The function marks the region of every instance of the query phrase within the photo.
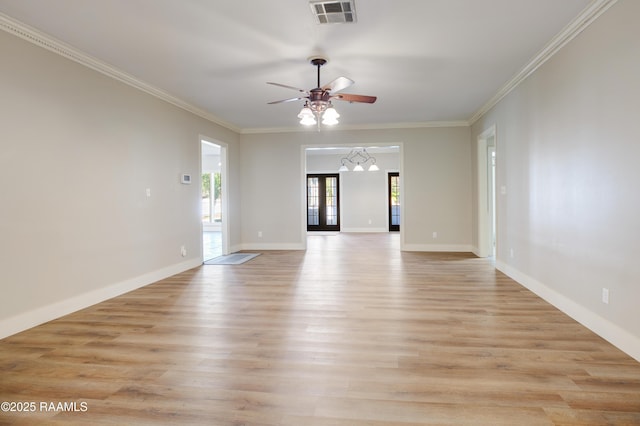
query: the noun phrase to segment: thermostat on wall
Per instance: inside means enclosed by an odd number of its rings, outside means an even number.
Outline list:
[[[190,184],[191,182],[191,175],[189,174],[182,174],[181,177],[181,183],[184,184]]]

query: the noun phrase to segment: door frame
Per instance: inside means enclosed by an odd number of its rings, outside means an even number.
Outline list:
[[[475,247],[474,252],[478,257],[488,257],[496,253],[498,244],[497,231],[493,226],[497,226],[497,201],[494,209],[492,199],[496,199],[496,191],[497,179],[492,179],[493,170],[489,165],[491,160],[489,156],[490,148],[494,149],[496,153],[496,171],[498,154],[497,147],[496,126],[492,125],[481,133],[477,138],[477,172],[476,176],[477,186],[477,220],[476,224],[477,232],[476,236],[477,240],[477,247]],[[494,232],[496,236],[494,248],[493,238]],[[494,182],[492,188],[490,182]]]
[[[300,145],[299,158],[299,184],[298,188],[299,198],[299,216],[300,248],[305,251],[307,247],[307,222],[306,178],[307,172],[307,150],[315,148],[338,147],[350,148],[366,146],[370,147],[373,146],[383,147],[390,146],[398,146],[399,150],[398,154],[399,160],[399,172],[401,176],[404,174],[404,142],[400,141],[389,141],[381,142],[373,140],[369,140],[366,142],[354,142],[346,143],[338,141],[321,143],[321,142]],[[400,200],[401,206],[407,206],[404,186],[404,179],[400,180]],[[400,231],[400,251],[405,250],[405,240],[406,226],[401,226]],[[407,208],[401,208],[401,224],[406,223],[405,217]],[[310,137],[323,137],[328,135],[324,134],[310,134]],[[336,171],[340,164],[336,164]]]
[[[307,228],[307,232],[316,232],[321,231],[340,232],[341,215],[340,204],[340,174],[337,172],[333,173],[307,173],[306,176],[306,201],[307,215],[306,220]],[[309,229],[308,216],[309,197],[308,194],[308,180],[313,177],[322,178],[324,179],[323,183],[319,185],[319,199],[324,201],[319,202],[318,210],[319,220],[320,222],[316,229]],[[326,218],[326,187],[325,185],[327,177],[331,177],[336,179],[336,201],[337,213],[336,217],[337,225],[330,225],[322,224],[323,218]]]
[[[393,207],[391,202],[392,196],[392,187],[391,183],[392,177],[400,177],[400,172],[393,172],[389,171],[387,174],[387,191],[388,213],[388,228],[389,232],[399,232],[401,229],[401,219],[398,225],[392,225],[392,219]],[[400,203],[400,219],[402,216],[402,208]],[[399,192],[400,190],[400,181],[399,183]],[[401,196],[401,191],[399,195]]]
[[[209,143],[220,147],[220,156],[221,170],[220,168],[221,180],[222,203],[221,210],[222,220],[220,228],[221,232],[221,237],[222,255],[226,255],[230,254],[229,234],[231,217],[229,215],[229,193],[228,170],[229,166],[228,155],[228,144],[200,134],[198,142],[199,144],[199,174],[198,182],[201,186],[202,166],[202,143]],[[200,218],[200,253],[204,262],[204,257],[202,237],[204,230],[204,226]]]

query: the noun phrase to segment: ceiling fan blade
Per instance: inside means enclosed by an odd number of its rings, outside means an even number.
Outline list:
[[[292,98],[281,100],[276,101],[268,102],[268,104],[273,104],[284,103],[289,102],[296,101],[304,99],[307,99],[307,97],[295,97],[297,98]]]
[[[290,89],[295,90],[306,94],[310,93],[306,90],[302,89],[291,86],[273,82],[267,82],[267,84],[273,85]]]
[[[331,97],[333,99],[350,102],[373,103],[377,100],[377,96],[371,96],[352,94],[338,94]]]
[[[354,81],[348,78],[344,77],[339,77],[327,84],[322,87],[323,90],[329,90],[333,93],[340,91],[354,84]]]

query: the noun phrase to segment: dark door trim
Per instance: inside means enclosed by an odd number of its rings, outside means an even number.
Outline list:
[[[389,232],[395,232],[400,231],[400,200],[399,193],[400,189],[399,172],[388,172],[388,208]]]
[[[307,231],[340,231],[339,174],[307,174],[306,182],[307,192]]]

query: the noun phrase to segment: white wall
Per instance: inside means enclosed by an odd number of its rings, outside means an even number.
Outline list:
[[[437,128],[407,131],[407,137],[411,136],[413,141],[405,145],[403,153],[404,163],[403,183],[404,197],[404,248],[410,250],[471,251],[471,228],[472,216],[471,195],[472,189],[470,141],[470,129],[466,127]],[[437,232],[437,238],[433,238],[433,232]]]
[[[470,130],[467,126],[446,128],[394,129],[374,130],[331,130],[284,133],[244,134],[240,136],[242,163],[242,232],[243,248],[253,249],[268,248],[304,248],[306,240],[304,208],[305,204],[304,177],[304,147],[317,146],[356,146],[401,145],[400,161],[404,195],[404,221],[401,230],[404,250],[434,250],[471,251],[471,225],[472,217],[471,194],[471,163]],[[431,238],[434,231],[439,233],[437,239]],[[262,238],[258,237],[258,231],[263,231]]]
[[[372,154],[380,170],[376,171],[366,171],[370,163],[367,163],[363,172],[340,172],[340,196],[341,232],[388,232],[388,196],[387,175],[389,171],[399,171],[399,153],[386,154]],[[324,154],[308,154],[306,163],[307,173],[338,173],[338,169],[345,154],[328,155]]]
[[[253,250],[284,249],[303,249],[304,245],[300,231],[303,222],[300,201],[303,194],[301,184],[301,152],[299,144],[294,140],[289,140],[270,134],[268,140],[262,139],[257,135],[241,135],[240,154],[242,161],[240,167],[241,179],[240,202],[241,239],[242,243],[231,251],[243,249]],[[262,237],[257,236],[260,231]]]
[[[0,301],[0,336],[4,336],[199,264],[201,260],[200,187],[197,179],[190,185],[180,185],[180,173],[189,173],[198,178],[200,167],[200,134],[230,144],[230,157],[238,161],[237,134],[67,59],[0,31],[0,195],[0,263],[2,294]],[[182,257],[179,250],[184,244],[189,255]],[[230,178],[238,185],[237,170]],[[152,197],[145,196],[148,187]]]
[[[507,195],[498,195],[498,266],[503,270],[629,353],[640,360],[640,270],[636,266],[640,252],[640,168],[637,163],[640,156],[637,122],[640,115],[640,27],[637,22],[640,11],[640,1],[620,0],[532,75],[472,127],[472,142],[485,129],[495,124],[497,131],[497,185],[506,187]],[[602,287],[610,290],[610,304],[601,302]]]
[[[244,248],[305,248],[306,241],[304,207],[304,146],[402,144],[400,159],[404,187],[403,248],[410,250],[471,250],[471,152],[468,127],[348,131],[335,131],[240,135],[79,64],[1,31],[0,94],[0,192],[3,196],[0,206],[0,263],[3,297],[0,301],[0,336],[5,336],[200,264],[201,257],[200,184],[180,185],[180,173],[200,174],[200,137],[227,143],[230,165],[228,173],[229,243],[232,251]],[[439,240],[432,239],[431,232],[439,231]],[[189,255],[179,255],[183,244]]]

